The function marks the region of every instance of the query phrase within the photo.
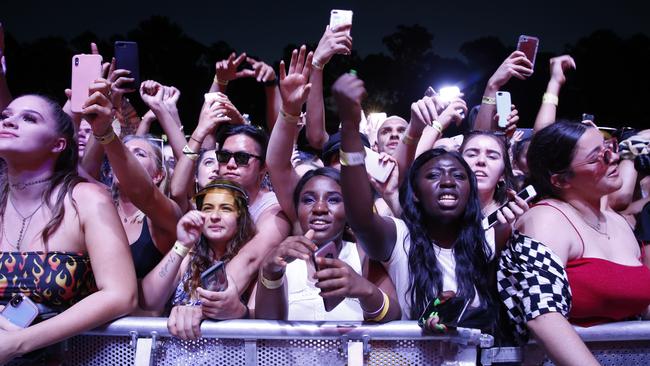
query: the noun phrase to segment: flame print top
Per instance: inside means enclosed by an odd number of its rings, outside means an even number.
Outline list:
[[[6,303],[15,295],[21,293],[29,297],[35,302],[59,311],[65,310],[97,290],[95,280],[88,255],[83,253],[55,252],[0,252],[0,303]]]

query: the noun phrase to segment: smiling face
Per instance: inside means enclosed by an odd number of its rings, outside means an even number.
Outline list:
[[[332,241],[336,239],[342,235],[346,221],[343,199],[340,185],[331,178],[323,176],[313,176],[303,187],[300,193],[297,209],[298,218],[303,232],[307,232],[310,228],[315,231],[313,241],[318,245]]]
[[[504,152],[500,143],[496,141],[496,137],[485,135],[478,135],[474,136],[469,136],[463,148],[462,155],[476,176],[479,191],[484,193],[488,192],[492,197],[496,188],[498,181],[503,178],[505,169]]]
[[[448,155],[443,155],[433,158],[421,166],[416,178],[416,192],[418,199],[428,216],[440,220],[440,222],[450,222],[459,219],[463,214],[468,201],[470,190],[470,178],[461,163],[454,158]]]
[[[233,194],[229,191],[225,189],[217,189],[205,195],[201,210],[206,216],[203,228],[203,234],[208,241],[212,243],[226,243],[234,238],[237,232],[237,228],[239,213]]]
[[[14,99],[1,114],[0,123],[0,157],[11,159],[24,159],[28,157],[34,161],[40,161],[57,156],[66,146],[66,140],[57,132],[58,127],[50,107],[45,100],[37,96],[28,95]]]
[[[385,120],[377,132],[377,148],[378,152],[384,152],[390,155],[394,153],[399,143],[400,139],[405,132],[408,124],[404,119],[397,117],[390,117]]]
[[[571,189],[586,198],[598,198],[620,189],[622,184],[622,180],[618,172],[618,155],[612,153],[612,162],[606,163],[602,157],[606,149],[602,134],[595,128],[588,128],[579,139],[575,147],[574,157],[570,165],[572,173],[567,180]]]

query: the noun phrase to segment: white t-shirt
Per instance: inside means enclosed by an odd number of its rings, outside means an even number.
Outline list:
[[[404,221],[393,217],[389,217],[395,222],[396,228],[396,242],[390,257],[387,261],[383,263],[395,286],[398,299],[402,312],[402,320],[409,320],[411,307],[410,294],[408,290],[410,281],[409,274],[409,270],[408,255],[411,243],[408,229]],[[437,264],[442,276],[443,291],[457,291],[457,284],[455,270],[455,258],[453,253],[453,249],[442,248],[432,243],[436,252]],[[495,250],[494,229],[492,228],[486,232],[486,239],[492,251],[492,257]],[[479,306],[478,294],[473,301],[472,306]]]
[[[319,294],[321,290],[315,286],[316,281],[308,275],[307,263],[303,260],[297,259],[287,265],[286,272],[288,307],[288,320],[321,321],[364,321],[363,314],[358,298],[346,298],[333,309],[329,312],[325,311],[323,299]],[[352,267],[358,274],[362,275],[361,263],[356,244],[344,241],[338,258]]]
[[[253,221],[253,222],[257,223],[260,216],[265,211],[270,207],[276,204],[279,204],[276,196],[274,192],[270,191],[257,197],[255,201],[249,207],[249,212]]]

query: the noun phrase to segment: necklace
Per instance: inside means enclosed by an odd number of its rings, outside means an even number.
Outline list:
[[[124,224],[130,223],[131,224],[138,223],[142,223],[145,215],[142,211],[138,209],[136,212],[129,216],[128,217],[126,213],[120,204],[118,202],[117,207],[119,212],[123,218],[122,219]]]
[[[603,225],[604,226],[604,230],[600,230],[600,222],[599,222],[595,225],[594,225],[587,221],[583,215],[581,214],[579,210],[569,203],[567,202],[578,214],[578,215],[584,223],[596,232],[601,235],[605,236],[609,241],[610,239],[610,235],[608,234],[606,217],[603,214],[604,220],[605,218]]]
[[[46,178],[24,183],[23,182],[15,183],[11,183],[10,186],[18,190],[23,190],[27,187],[33,185],[43,183],[48,181],[52,178],[51,176]]]
[[[22,221],[21,224],[21,230],[20,228],[18,239],[15,245],[10,243],[9,239],[6,235],[5,231],[4,218],[2,221],[2,226],[3,236],[7,238],[7,242],[14,247],[20,252],[20,246],[29,227],[31,223],[33,216],[40,210],[44,203],[43,200],[34,211],[30,214],[26,216],[23,216],[14,204],[10,195],[8,200],[16,213],[19,215]]]

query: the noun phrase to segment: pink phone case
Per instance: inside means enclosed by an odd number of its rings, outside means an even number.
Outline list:
[[[89,97],[89,91],[90,87],[94,81],[101,77],[101,71],[102,57],[99,55],[89,54],[73,55],[72,62],[72,78],[71,87],[72,93],[70,106],[73,112],[80,113],[83,111],[83,105]]]
[[[524,35],[520,35],[518,42],[517,50],[523,52],[529,60],[534,66],[539,43],[539,39],[536,37]]]

